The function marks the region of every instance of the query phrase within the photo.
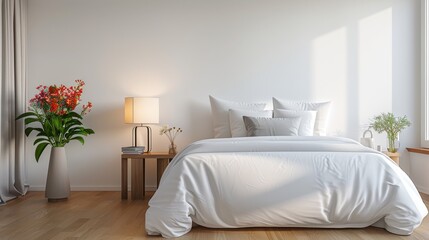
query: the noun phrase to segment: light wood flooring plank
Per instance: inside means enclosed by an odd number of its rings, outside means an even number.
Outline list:
[[[48,203],[43,192],[30,192],[25,196],[9,202],[7,205],[0,207],[0,239],[11,240],[31,239],[50,240],[105,239],[109,240],[124,239],[136,240],[141,239],[163,239],[158,236],[147,236],[145,230],[145,214],[148,204],[148,198],[153,194],[147,193],[145,200],[121,200],[121,192],[73,192],[68,200],[63,202]],[[429,239],[429,219],[425,218],[421,226],[410,236],[400,236],[389,233],[383,229],[371,227],[360,229],[325,229],[303,228],[255,228],[233,229],[211,229],[198,226],[193,228],[191,232],[180,238],[184,240],[208,239],[225,240],[240,240],[244,239],[253,240],[270,240],[293,239],[303,240],[326,239],[332,240],[339,239],[376,240],[393,239],[420,240]],[[429,195],[422,194],[425,204],[429,207]]]

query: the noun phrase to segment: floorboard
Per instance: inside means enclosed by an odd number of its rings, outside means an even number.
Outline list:
[[[36,240],[83,239],[161,239],[161,237],[148,236],[145,231],[145,214],[148,204],[148,200],[133,201],[129,200],[121,200],[120,192],[73,192],[68,200],[62,202],[48,203],[43,192],[31,192],[26,195],[10,202],[6,205],[0,207],[0,239],[7,240],[36,239]],[[416,229],[411,236],[397,236],[382,229],[371,227],[360,229],[324,229],[302,228],[256,228],[234,229],[210,229],[202,227],[194,227],[192,231],[179,239],[210,239],[223,240],[246,239],[265,240],[296,239],[303,240],[326,239],[370,239],[378,240],[389,239],[424,240],[429,239],[429,220],[427,216],[420,227]],[[425,204],[429,207],[429,196],[422,194]]]

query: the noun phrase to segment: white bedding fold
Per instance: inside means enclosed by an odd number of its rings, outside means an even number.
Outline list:
[[[161,234],[165,237],[178,237],[191,230],[192,222],[208,227],[224,228],[278,226],[339,228],[350,227],[365,227],[376,223],[394,234],[409,235],[420,224],[427,210],[413,184],[406,174],[384,154],[365,147],[350,139],[331,137],[256,137],[248,138],[214,139],[199,141],[190,145],[173,159],[163,175],[159,188],[150,201],[146,216],[146,229],[149,234]]]

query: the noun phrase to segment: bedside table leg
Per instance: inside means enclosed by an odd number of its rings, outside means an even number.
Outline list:
[[[140,168],[142,172],[141,180],[142,184],[142,198],[140,199],[144,199],[145,193],[145,159],[143,158],[141,162],[142,162],[142,166]]]
[[[157,187],[159,186],[160,180],[163,174],[169,163],[169,159],[167,158],[165,159],[158,159],[157,164]]]
[[[145,168],[145,159],[132,159],[131,172],[131,199],[134,200],[140,199],[144,199],[145,191],[145,176],[144,172]]]
[[[128,159],[126,158],[122,158],[121,161],[121,198],[124,199],[128,199],[128,171],[127,167]]]

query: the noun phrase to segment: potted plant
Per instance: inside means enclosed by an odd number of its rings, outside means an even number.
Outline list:
[[[398,148],[399,148],[398,143],[398,138],[400,131],[411,125],[411,123],[406,116],[399,117],[395,117],[393,113],[387,112],[389,113],[383,113],[375,117],[372,121],[370,125],[375,131],[379,133],[386,132],[387,136],[388,143],[387,150],[393,153],[397,152]]]
[[[54,85],[48,87],[41,85],[37,87],[38,93],[29,101],[29,111],[18,116],[16,119],[24,118],[26,127],[25,132],[27,137],[33,132],[37,133],[34,145],[37,145],[35,151],[35,158],[38,163],[41,155],[48,145],[52,145],[45,194],[49,200],[68,198],[70,189],[67,167],[67,161],[64,147],[69,142],[75,140],[84,144],[83,137],[95,133],[92,129],[84,127],[82,122],[83,116],[91,110],[92,106],[91,102],[83,106],[79,114],[75,110],[79,104],[85,83],[81,80],[76,80],[77,86],[73,86],[67,87],[63,85],[58,86]]]

